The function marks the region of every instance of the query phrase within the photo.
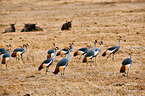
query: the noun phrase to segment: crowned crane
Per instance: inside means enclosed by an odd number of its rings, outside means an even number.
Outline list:
[[[7,69],[7,64],[10,58],[10,53],[11,49],[7,48],[6,51],[7,49],[8,53],[4,53],[2,57],[1,63],[6,65],[6,71]]]
[[[108,59],[111,54],[113,54],[113,59],[114,61],[114,56],[115,52],[117,52],[119,50],[121,42],[120,44],[120,40],[123,38],[119,37],[116,39],[119,40],[119,45],[117,46],[111,47],[106,50],[102,55],[102,56],[106,56],[106,54],[109,54],[106,60]]]
[[[134,53],[130,52],[129,51],[130,58],[127,58],[122,61],[122,65],[120,69],[120,73],[125,73],[125,75],[127,70],[127,78],[128,76],[129,68],[131,67],[132,63],[132,54]]]
[[[82,55],[83,55],[86,53],[90,50],[91,45],[87,45],[87,47],[84,47],[79,49],[75,52],[73,56],[81,55],[79,58],[78,62],[79,62],[79,60],[81,59]],[[87,48],[87,47],[89,47]]]
[[[13,54],[12,52],[11,57],[16,57],[16,59],[20,60],[19,55],[21,55],[21,59],[23,60],[22,56],[24,52],[28,51],[27,50],[27,46],[30,46],[27,44],[23,44],[25,45],[21,46],[21,48],[18,48],[14,49]],[[23,47],[23,46],[26,48],[25,50]]]
[[[64,58],[58,62],[55,69],[53,73],[56,74],[59,72],[61,72],[61,77],[63,75],[64,77],[64,73],[65,69],[67,66],[69,62],[70,56],[70,48],[66,47],[66,49],[67,49],[69,53],[67,57]]]
[[[7,51],[5,48],[0,48],[0,55],[8,52]],[[6,47],[9,48],[11,47],[11,44],[6,44]]]
[[[99,42],[100,48],[96,48],[95,51],[94,58],[95,56],[95,65],[97,65],[96,62],[96,58],[100,51],[101,51],[102,47],[101,45],[104,43],[101,41]]]
[[[53,43],[53,48],[49,50],[48,49],[47,55],[47,59],[48,59],[54,56],[55,52],[54,46],[55,48],[55,43]],[[58,47],[57,48],[58,50]]]
[[[64,54],[65,55],[69,53],[68,50],[69,49],[64,48],[58,52],[56,56],[62,55],[61,56]],[[72,42],[73,43],[69,43],[69,45],[70,53],[73,49],[73,47],[74,43]]]
[[[50,65],[51,66],[53,63],[56,57],[56,50],[59,48],[57,47],[53,47],[54,52],[54,56],[51,58],[49,58],[42,62],[42,63],[39,67],[38,69],[39,71],[44,68],[46,67],[46,74],[45,74],[46,76],[48,71],[49,73],[48,69]]]
[[[88,61],[91,60],[92,61],[93,56],[94,58],[95,53],[97,40],[92,41],[94,42],[94,49],[88,51],[85,56],[83,60],[83,63],[87,62],[88,65]],[[91,63],[90,61],[90,65],[91,67]],[[87,65],[86,64],[86,66],[87,66]]]

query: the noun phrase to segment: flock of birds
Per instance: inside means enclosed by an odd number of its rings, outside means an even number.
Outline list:
[[[69,45],[57,52],[56,52],[59,48],[55,46],[55,43],[53,43],[53,48],[49,50],[48,49],[47,55],[47,59],[43,61],[40,65],[38,69],[39,71],[45,68],[46,68],[45,76],[46,74],[47,76],[47,72],[50,72],[56,74],[59,72],[61,72],[61,76],[64,76],[64,72],[69,62],[71,54],[71,52],[73,49],[73,47],[74,43],[69,43]],[[93,43],[94,43],[94,47],[95,48],[91,49],[91,45],[87,45],[87,47],[84,47],[79,49],[75,52],[74,52],[73,56],[75,57],[79,55],[80,55],[78,62],[80,62],[79,61],[83,55],[84,55],[82,63],[87,63],[86,66],[87,69],[87,64],[90,63],[90,67],[92,62],[96,64],[94,65],[97,65],[96,58],[102,48],[102,46],[103,42],[101,41],[94,40]],[[12,54],[10,54],[11,49],[11,45],[9,44],[8,44],[6,49],[4,48],[0,48],[0,55],[3,54],[1,58],[1,63],[6,65],[6,71],[7,69],[7,64],[10,58],[10,57],[14,57],[18,60],[20,60],[20,55],[22,60],[23,60],[22,56],[24,52],[26,52],[29,45],[27,44],[21,45],[20,47],[22,48],[17,48],[13,50]],[[124,73],[128,75],[125,76],[128,76],[129,68],[131,67],[132,63],[132,52],[129,53],[130,57],[131,58],[127,58],[122,61],[122,65],[120,69],[120,73]],[[119,50],[121,42],[120,41],[123,38],[119,37],[116,39],[119,40],[119,44],[120,45],[108,48],[105,52],[103,52],[102,56],[104,56],[108,55],[106,61],[111,56],[109,55],[113,54],[113,58],[111,59],[114,59],[114,54]],[[66,56],[58,62],[54,71],[48,71],[48,69],[53,63],[57,55],[58,56],[61,55],[63,57],[64,54]],[[100,48],[96,48],[96,43],[99,43]],[[93,59],[94,57],[94,61]]]

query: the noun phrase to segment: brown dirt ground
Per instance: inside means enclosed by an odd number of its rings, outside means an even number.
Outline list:
[[[5,70],[5,66],[1,64],[0,67],[0,95],[3,96],[5,95],[12,96],[20,95],[21,96],[27,93],[33,96],[40,96],[44,95],[48,96],[64,96],[68,95],[75,96],[94,96],[98,95],[105,96],[118,96],[125,95],[134,96],[145,95],[145,37],[145,2],[142,0],[68,0],[4,0],[0,0],[0,46],[5,48],[5,44],[12,44],[12,51],[21,44],[28,43],[29,45],[27,52],[23,54],[24,61],[20,60],[18,62],[15,58],[11,58],[8,63],[8,71]],[[61,77],[60,73],[56,75],[49,73],[45,77],[45,69],[39,72],[38,67],[46,58],[47,52],[52,46],[52,42],[55,42],[60,49],[67,45],[70,42],[74,42],[74,48],[71,54],[70,61],[65,71],[65,79]],[[90,44],[93,46],[92,40],[96,40],[94,39],[103,41],[102,49],[100,53],[97,58],[97,66],[93,65],[91,68],[88,64],[86,72],[86,64],[81,63],[81,61],[77,64],[78,57],[73,57],[73,53],[78,49],[87,45],[85,44]],[[121,64],[122,60],[130,56],[128,54],[129,51],[133,51],[133,63],[130,69],[128,79],[120,74],[119,71]],[[118,41],[115,39],[119,36],[122,37],[120,50],[115,54],[115,60],[113,61],[111,56],[105,64],[106,57],[102,57],[101,54],[109,47],[118,45]],[[35,32],[21,33],[20,31],[24,25],[23,23],[36,23],[45,30],[42,32]],[[11,33],[1,34],[8,26],[9,23],[16,23],[16,33]],[[60,29],[62,25],[66,20],[72,20],[72,29],[67,31],[61,31]],[[62,59],[62,57],[57,57],[54,63],[48,70],[53,71],[58,61]],[[96,47],[99,47],[98,43]]]

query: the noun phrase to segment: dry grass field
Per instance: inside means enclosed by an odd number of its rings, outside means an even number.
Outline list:
[[[11,49],[13,50],[19,47],[20,44],[28,43],[29,44],[27,52],[23,54],[24,61],[20,60],[19,61],[12,57],[11,58],[8,63],[8,71],[6,70],[4,65],[0,64],[0,96],[22,96],[28,93],[33,96],[101,96],[145,96],[145,0],[0,0],[0,47],[5,47],[6,44],[10,44],[12,45]],[[47,51],[51,48],[54,41],[60,50],[70,42],[74,42],[73,51],[72,50],[69,63],[65,71],[65,78],[61,78],[61,74],[60,73],[56,75],[49,72],[45,77],[45,69],[38,71],[39,65],[46,59]],[[82,58],[79,63],[77,63],[78,57],[73,57],[73,54],[76,50],[89,44],[93,46],[92,40],[102,40],[104,44],[102,45],[102,49],[97,58],[97,66],[93,65],[92,67],[88,64],[86,72],[86,64],[82,63]],[[129,57],[128,52],[133,51],[133,63],[130,69],[128,78],[124,77],[119,72],[123,59],[124,59]],[[114,62],[112,59],[112,55],[105,64],[106,57],[102,57],[102,53],[109,47],[118,45],[118,40],[115,39],[119,36],[122,37],[120,50],[115,54]],[[43,28],[43,31],[37,32],[26,32],[22,33],[20,32],[24,25],[23,23],[37,23],[37,25]],[[72,29],[67,31],[60,31],[62,24],[67,20],[72,20]],[[3,34],[4,30],[9,27],[9,23],[16,23],[16,32]],[[55,61],[49,69],[50,71],[54,71],[56,65],[58,61],[62,59],[59,55],[55,60]],[[99,48],[99,44],[97,44],[97,48]]]

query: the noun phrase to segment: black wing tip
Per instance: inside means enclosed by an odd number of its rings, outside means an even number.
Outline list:
[[[87,58],[85,56],[82,62],[82,63],[86,63],[87,62]]]
[[[73,56],[77,56],[77,51],[76,51]]]
[[[124,73],[125,71],[125,65],[122,65],[120,69],[120,73]]]
[[[106,56],[106,50],[102,55],[102,56]]]

